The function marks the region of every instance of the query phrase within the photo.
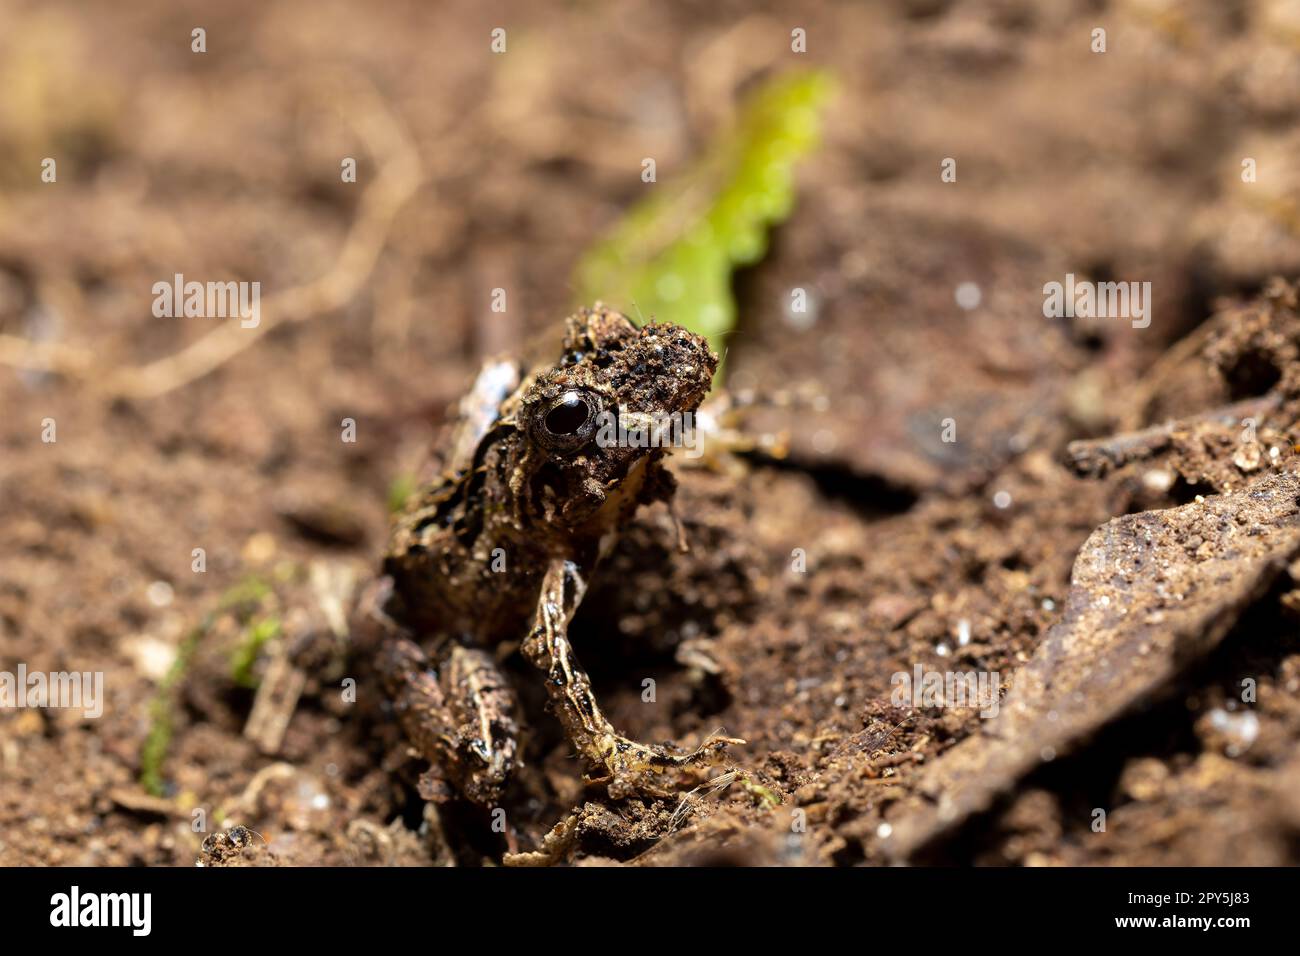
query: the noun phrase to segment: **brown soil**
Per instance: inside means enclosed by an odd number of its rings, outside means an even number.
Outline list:
[[[1300,276],[1300,20],[1281,2],[900,1],[886,4],[530,5],[158,4],[151,9],[15,2],[0,11],[0,292],[0,669],[104,671],[106,704],[99,720],[68,709],[0,710],[0,864],[480,864],[535,847],[551,826],[574,813],[565,859],[583,863],[1267,864],[1300,862],[1300,577],[1295,450],[1300,443],[1300,314],[1291,280]],[[728,341],[728,385],[759,397],[749,429],[786,438],[790,452],[675,466],[690,553],[677,554],[672,516],[655,505],[630,528],[575,621],[576,645],[616,726],[636,739],[693,744],[718,727],[747,740],[720,769],[742,772],[680,798],[612,799],[589,787],[524,664],[508,659],[523,699],[527,768],[503,804],[509,833],[466,804],[425,807],[366,667],[330,629],[329,582],[365,579],[383,547],[392,485],[412,473],[483,356],[517,344],[573,307],[569,276],[580,253],[642,195],[640,158],[653,155],[664,180],[689,161],[763,75],[804,64],[832,68],[840,82],[823,149],[801,168],[798,206],[761,264],[737,276],[741,325]],[[151,286],[174,275],[262,282],[264,328],[251,337],[227,320],[153,318]],[[1066,276],[1152,282],[1153,322],[1043,318],[1043,285]],[[999,674],[999,714],[891,701],[893,675],[916,668]],[[306,680],[285,732],[245,732],[258,691],[297,667]],[[151,794],[142,755],[163,714],[174,726]],[[242,672],[231,658],[264,621],[280,624]],[[793,287],[809,290],[812,322],[786,315]],[[979,286],[978,307],[956,304],[962,282]],[[508,28],[508,53],[488,51],[494,26]],[[58,183],[39,181],[43,157],[57,157]],[[792,28],[807,29],[808,54],[790,53]],[[338,181],[345,156],[357,157],[358,183]],[[206,27],[208,53],[189,52],[193,27]],[[958,159],[957,183],[939,181],[944,157]],[[507,312],[490,311],[492,288],[508,290]],[[1089,50],[1095,26],[1107,29],[1107,53]],[[360,679],[355,706],[339,693],[346,677]],[[343,419],[356,421],[356,443],[339,441]]]

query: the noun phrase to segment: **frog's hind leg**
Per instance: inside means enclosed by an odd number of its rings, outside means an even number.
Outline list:
[[[489,808],[498,802],[515,763],[518,750],[515,694],[491,658],[483,651],[456,646],[450,651],[440,677],[428,656],[410,639],[395,635],[386,641],[381,652],[381,668],[398,717],[408,738],[432,766],[420,779],[422,797],[440,802],[458,793],[475,803]]]
[[[618,734],[598,706],[588,678],[575,659],[567,635],[567,627],[586,589],[578,568],[572,561],[554,560],[548,567],[539,597],[535,623],[522,648],[526,658],[547,675],[547,692],[571,742],[593,766],[606,768],[610,776],[609,793],[616,798],[640,791],[650,792],[656,789],[647,783],[650,773],[658,774],[670,769],[690,767],[712,763],[728,744],[744,744],[740,739],[713,735],[692,752],[681,754],[670,753],[663,748],[640,744]]]

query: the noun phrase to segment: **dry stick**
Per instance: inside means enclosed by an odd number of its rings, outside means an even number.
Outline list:
[[[350,118],[374,156],[389,156],[377,180],[363,195],[361,207],[333,269],[311,282],[267,298],[266,317],[256,328],[246,329],[235,323],[223,325],[170,356],[114,377],[109,391],[122,396],[148,398],[156,397],[208,374],[279,324],[304,320],[342,307],[360,291],[383,250],[391,223],[403,204],[413,195],[419,184],[419,165],[414,148],[390,113],[384,109],[381,98],[367,87],[367,95],[355,96]]]
[[[22,337],[9,334],[0,334],[0,365],[35,371],[52,371],[69,378],[85,378],[90,375],[94,364],[95,354],[90,349],[58,342],[35,342]]]
[[[142,366],[119,370],[100,385],[108,397],[155,398],[207,375],[282,323],[303,321],[344,306],[364,287],[386,243],[389,229],[399,210],[418,189],[422,176],[417,152],[403,129],[370,85],[355,82],[339,84],[339,101],[351,102],[344,114],[367,145],[372,156],[387,156],[376,181],[363,194],[359,210],[333,268],[314,280],[267,297],[264,318],[256,327],[244,328],[238,322],[222,325],[172,354]],[[84,380],[96,374],[92,350],[59,343],[35,343],[16,336],[0,335],[0,364],[55,372]]]
[[[1275,409],[1280,403],[1279,395],[1269,394],[1264,396],[1248,399],[1189,417],[1140,430],[1110,436],[1102,439],[1075,441],[1068,444],[1067,451],[1070,467],[1079,475],[1102,475],[1112,468],[1118,468],[1130,462],[1147,459],[1164,450],[1177,432],[1203,423],[1235,423],[1247,418],[1263,415]]]
[[[292,663],[286,641],[281,641],[265,672],[243,731],[243,736],[255,743],[264,754],[273,755],[279,752],[290,721],[294,714],[307,680],[307,674]]]

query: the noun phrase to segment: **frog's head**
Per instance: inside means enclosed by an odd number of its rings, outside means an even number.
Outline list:
[[[718,362],[705,339],[677,326],[664,323],[636,327],[627,317],[599,305],[569,318],[560,362],[538,378],[522,399],[518,420],[534,453],[528,479],[532,511],[548,523],[571,529],[587,524],[602,513],[614,520],[639,501],[650,465],[673,447],[686,447],[691,454],[698,449],[694,415],[710,387]]]

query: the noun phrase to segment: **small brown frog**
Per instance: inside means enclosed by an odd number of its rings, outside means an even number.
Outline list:
[[[420,782],[425,799],[444,800],[455,792],[485,807],[496,803],[518,759],[515,694],[488,649],[501,642],[522,639],[521,652],[542,674],[551,706],[594,779],[607,782],[611,797],[655,791],[655,774],[711,762],[734,738],[712,736],[694,751],[679,753],[625,739],[605,719],[566,634],[593,571],[641,504],[671,500],[676,483],[661,461],[667,449],[602,440],[601,426],[619,417],[643,420],[695,412],[710,387],[717,360],[704,339],[671,324],[637,325],[599,304],[567,319],[559,360],[528,368],[513,361],[488,363],[461,406],[459,424],[433,477],[414,494],[395,524],[380,583],[368,601],[384,631],[379,667],[408,739],[432,765]]]

